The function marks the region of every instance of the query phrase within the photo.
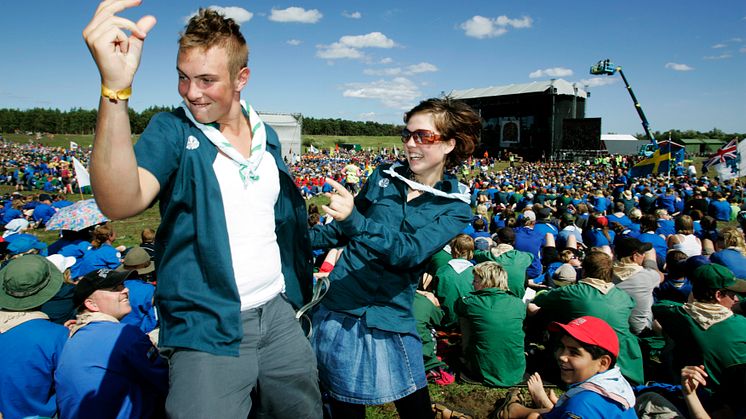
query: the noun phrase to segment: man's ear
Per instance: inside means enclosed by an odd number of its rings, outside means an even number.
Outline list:
[[[100,310],[99,309],[96,302],[92,299],[89,297],[85,299],[83,304],[85,309],[86,309],[91,312],[97,312]]]
[[[247,67],[243,67],[239,72],[236,77],[235,86],[236,91],[241,91],[245,86],[248,82],[250,75],[250,69]]]

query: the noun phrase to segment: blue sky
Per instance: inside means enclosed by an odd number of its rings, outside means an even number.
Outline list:
[[[179,102],[175,64],[177,37],[187,18],[200,7],[218,5],[239,20],[250,47],[251,80],[242,95],[260,111],[298,113],[306,116],[399,123],[403,112],[421,100],[455,89],[494,86],[558,78],[589,85],[590,95],[586,117],[602,117],[602,132],[642,133],[641,124],[619,75],[599,77],[588,74],[589,66],[606,57],[622,66],[654,130],[683,129],[709,130],[716,127],[727,132],[746,132],[746,1],[585,1],[563,2],[537,1],[388,1],[233,1],[222,3],[193,1],[144,0],[142,5],[122,14],[134,20],[152,13],[159,21],[146,40],[142,62],[134,83],[130,106],[139,111],[153,105],[174,105]],[[100,86],[98,74],[80,33],[90,19],[97,3],[86,0],[4,1],[0,18],[0,108],[96,108]]]

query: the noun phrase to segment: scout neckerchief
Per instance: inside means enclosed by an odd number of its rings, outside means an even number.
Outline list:
[[[253,108],[244,101],[240,101],[244,116],[248,118],[251,128],[252,137],[251,142],[252,146],[249,159],[245,159],[230,143],[220,131],[218,123],[203,124],[196,121],[184,102],[181,105],[187,116],[205,135],[217,148],[237,164],[238,168],[238,173],[242,181],[245,189],[252,182],[259,180],[259,176],[257,172],[267,145],[266,129],[263,122]]]
[[[390,168],[383,171],[383,172],[404,182],[413,190],[428,192],[434,195],[447,198],[459,200],[468,204],[471,202],[471,197],[468,186],[458,183],[459,193],[447,193],[429,186],[425,185],[402,176],[393,169],[403,166],[400,162],[395,162]]]

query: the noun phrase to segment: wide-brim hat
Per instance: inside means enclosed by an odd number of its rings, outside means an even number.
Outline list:
[[[117,269],[117,271],[136,270],[139,275],[149,274],[155,270],[155,264],[151,259],[149,254],[140,246],[134,246],[129,250],[125,256],[122,264]]]
[[[55,296],[62,286],[63,282],[63,275],[54,264],[41,255],[24,255],[9,262],[0,272],[0,308],[12,311],[26,311],[40,306]]]

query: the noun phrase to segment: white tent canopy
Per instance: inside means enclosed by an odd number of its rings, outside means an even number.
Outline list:
[[[633,136],[628,134],[601,134],[601,140],[607,151],[611,154],[632,155],[637,154],[641,146],[648,144],[648,140],[640,140]]]
[[[262,120],[273,128],[277,132],[282,148],[282,154],[288,161],[292,161],[293,155],[297,156],[301,156],[301,148],[302,140],[301,136],[302,128],[302,117],[299,115],[276,113],[270,113],[258,112]]]

